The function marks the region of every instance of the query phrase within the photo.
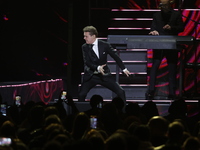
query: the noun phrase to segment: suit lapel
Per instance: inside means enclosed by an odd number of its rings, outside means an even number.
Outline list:
[[[93,61],[97,61],[98,59],[98,58],[91,46],[88,46],[89,50],[89,54],[91,58]]]
[[[102,56],[104,48],[103,47],[103,43],[102,45],[100,41],[98,41],[98,45],[99,55],[99,60],[101,56]]]
[[[175,19],[173,19],[177,16],[176,15],[174,12],[173,10],[170,18],[169,23],[174,22]]]

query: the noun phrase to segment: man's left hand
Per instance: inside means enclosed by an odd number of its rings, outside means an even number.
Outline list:
[[[126,69],[123,70],[123,71],[126,76],[129,77],[131,75],[130,72]]]

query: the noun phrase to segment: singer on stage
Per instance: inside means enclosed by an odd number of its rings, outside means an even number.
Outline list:
[[[79,101],[85,101],[85,98],[87,94],[90,90],[91,89],[98,84],[99,84],[111,90],[112,91],[123,100],[125,105],[124,106],[126,105],[126,101],[125,92],[123,88],[117,83],[113,77],[107,64],[107,56],[110,55],[116,62],[123,72],[127,77],[131,74],[125,66],[121,59],[114,50],[110,44],[104,41],[97,38],[98,34],[98,32],[96,28],[92,26],[86,26],[83,30],[85,43],[82,46],[83,57],[84,63],[84,73],[83,80],[79,93]]]
[[[151,27],[150,35],[156,35],[154,36],[164,35],[178,35],[179,33],[184,31],[184,24],[183,22],[181,13],[178,11],[172,10],[174,9],[170,6],[172,5],[174,1],[170,0],[160,0],[160,4],[159,6],[161,11],[157,12],[153,15],[153,19]],[[148,90],[146,94],[146,98],[150,100],[154,98],[155,91],[155,87],[157,74],[156,74],[161,62],[164,57],[166,57],[168,65],[169,89],[168,95],[168,99],[175,99],[176,95],[176,84],[177,86],[176,79],[177,68],[178,54],[178,50],[168,50],[154,49],[153,52],[153,62],[152,67],[150,71],[150,77]]]

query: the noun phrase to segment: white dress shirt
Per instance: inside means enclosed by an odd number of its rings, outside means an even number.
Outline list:
[[[93,44],[93,49],[98,58],[99,58],[98,43],[98,41],[97,38]]]

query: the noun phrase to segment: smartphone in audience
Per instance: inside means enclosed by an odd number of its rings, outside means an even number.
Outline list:
[[[20,105],[21,107],[21,96],[17,95],[15,97],[15,105],[19,107]]]
[[[67,99],[67,91],[62,91],[61,95],[61,99],[62,101],[66,101]]]
[[[95,116],[90,116],[90,126],[92,129],[96,129],[97,127],[97,117]]]
[[[10,146],[12,143],[12,139],[8,137],[0,137],[0,146],[4,147],[5,146]]]
[[[6,104],[1,104],[0,107],[2,115],[6,116],[7,106]]]

